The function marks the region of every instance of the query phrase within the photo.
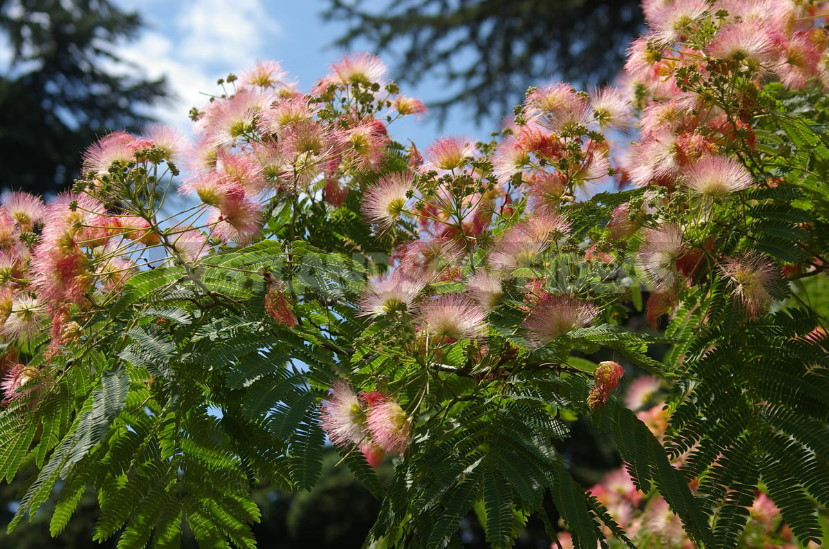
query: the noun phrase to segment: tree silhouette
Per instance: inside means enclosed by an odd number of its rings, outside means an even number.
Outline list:
[[[0,167],[0,187],[25,190],[38,193],[52,193],[70,186],[78,173],[81,151],[97,138],[112,130],[136,129],[149,120],[141,109],[167,95],[164,80],[146,80],[132,67],[119,58],[116,47],[119,42],[133,38],[142,24],[137,14],[124,12],[107,0],[76,0],[72,2],[57,0],[0,0],[0,31],[6,35],[12,49],[11,63],[4,74],[0,75]]]
[[[345,47],[359,47],[361,41],[367,40],[376,52],[392,58],[396,57],[396,77],[400,82],[416,83],[428,75],[430,80],[441,79],[447,91],[431,105],[443,120],[450,106],[463,104],[472,109],[476,117],[502,115],[521,99],[528,86],[559,77],[578,85],[596,84],[612,80],[621,68],[626,46],[643,27],[643,19],[638,0],[576,0],[540,2],[536,0],[390,0],[380,9],[365,8],[359,1],[329,0],[329,5],[323,16],[330,20],[347,20],[350,27],[335,43]]]

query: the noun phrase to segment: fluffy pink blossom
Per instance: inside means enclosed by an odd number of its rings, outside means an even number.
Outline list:
[[[448,137],[438,139],[429,147],[425,150],[425,162],[419,170],[423,173],[433,170],[440,173],[457,169],[463,167],[470,158],[475,154],[476,148],[474,142],[465,137]]]
[[[812,78],[818,75],[822,55],[825,51],[825,46],[822,50],[817,42],[811,38],[808,32],[797,32],[780,43],[780,56],[775,70],[785,86],[791,89],[804,89]]]
[[[421,116],[427,112],[427,109],[419,99],[399,95],[392,100],[391,105],[401,116],[405,116],[414,114],[415,115]]]
[[[408,445],[411,433],[411,422],[400,405],[388,395],[377,391],[361,392],[360,398],[368,407],[366,414],[366,422],[372,441],[386,452],[392,454],[402,454]]]
[[[47,316],[44,308],[37,298],[31,296],[26,294],[19,294],[13,298],[10,311],[4,322],[0,328],[0,334],[11,340],[28,340],[43,330],[44,322]]]
[[[277,61],[271,60],[265,61],[258,61],[254,67],[242,73],[239,78],[237,84],[239,88],[251,86],[263,88],[280,88],[284,86],[287,73]]]
[[[754,317],[764,313],[772,303],[774,299],[775,285],[780,278],[780,272],[774,263],[759,253],[750,251],[733,258],[729,258],[719,267],[733,293],[733,297],[740,303],[749,316]]]
[[[323,401],[320,420],[322,426],[332,443],[339,446],[344,446],[363,443],[367,437],[366,422],[366,417],[357,395],[347,382],[342,379],[335,381],[327,398]]]
[[[757,68],[772,68],[777,65],[778,53],[775,42],[775,38],[770,31],[769,27],[757,22],[748,20],[726,25],[720,29],[714,39],[705,50],[711,57],[744,61]]]
[[[468,297],[460,294],[443,294],[421,305],[418,317],[418,323],[422,330],[434,337],[439,338],[447,337],[454,340],[479,337],[486,333],[486,314],[480,306]]]
[[[562,216],[552,213],[547,213],[543,215],[537,215],[526,221],[515,225],[507,230],[496,243],[488,258],[488,263],[493,269],[501,271],[508,271],[532,262],[549,246],[551,242],[569,233],[570,225]]]
[[[388,69],[378,57],[370,53],[354,53],[344,57],[343,59],[332,65],[330,74],[323,79],[318,87],[324,87],[332,83],[336,85],[346,86],[352,84],[368,85],[373,83],[384,84]]]
[[[173,248],[177,253],[181,255],[182,259],[188,263],[192,263],[209,252],[210,248],[206,235],[199,230],[188,228],[182,228],[172,235],[170,239]]]
[[[145,139],[151,142],[153,146],[164,151],[166,158],[174,162],[181,162],[189,150],[188,138],[177,128],[171,126],[154,124],[147,127],[143,133]]]
[[[662,292],[673,289],[681,280],[676,264],[684,249],[682,239],[682,233],[676,225],[665,225],[656,229],[649,229],[644,232],[644,238],[637,255],[637,264],[654,287]]]
[[[629,384],[625,394],[625,405],[630,409],[636,411],[641,409],[650,404],[654,396],[659,392],[661,385],[659,381],[655,376],[639,376]]]
[[[403,271],[397,270],[384,276],[372,277],[359,303],[364,315],[378,316],[402,309],[408,309],[426,285],[424,278],[410,278]]]
[[[7,404],[16,399],[20,398],[32,390],[33,388],[20,393],[19,389],[37,377],[38,372],[37,369],[20,364],[15,364],[5,372],[0,388],[4,396],[4,403]]]
[[[277,136],[281,136],[293,126],[299,124],[310,122],[313,120],[315,113],[315,108],[309,104],[308,99],[303,96],[297,96],[278,100],[268,109],[262,111],[259,123],[260,128],[267,133]]]
[[[522,325],[527,329],[529,339],[540,345],[544,345],[570,331],[589,325],[598,314],[600,309],[590,303],[568,296],[543,294]]]
[[[471,277],[467,283],[467,289],[471,296],[485,312],[491,311],[501,298],[503,291],[500,278],[489,273],[483,270],[479,270]]]
[[[386,453],[379,445],[371,442],[360,445],[360,451],[367,463],[376,470],[381,465]]]
[[[528,117],[551,131],[558,132],[573,124],[585,125],[589,121],[590,103],[586,96],[579,94],[567,83],[557,83],[531,91],[525,101],[525,105]]]
[[[617,89],[610,87],[596,88],[590,91],[590,100],[592,108],[592,117],[602,129],[606,127],[621,130],[625,130],[629,128],[632,118],[632,106],[629,100]]]
[[[393,258],[399,260],[398,269],[409,277],[417,279],[428,279],[436,275],[446,265],[450,265],[457,261],[463,254],[463,248],[456,240],[440,237],[427,240],[419,240],[403,243],[396,248]]]
[[[152,142],[145,139],[140,139],[124,132],[114,132],[104,137],[87,148],[83,156],[83,175],[88,176],[94,173],[107,173],[112,164],[117,161],[125,164],[136,161],[135,153],[141,150],[152,146]]]
[[[46,212],[46,206],[40,198],[24,192],[11,192],[5,193],[2,197],[2,203],[8,213],[20,227],[22,231],[31,231],[36,224],[42,221]]]
[[[205,137],[211,146],[225,146],[232,145],[240,138],[254,131],[261,112],[268,109],[276,98],[272,91],[262,88],[253,88],[249,87],[241,89],[233,96],[229,98],[216,100],[197,123],[196,128],[197,132]]]
[[[407,205],[411,200],[408,195],[412,194],[415,190],[413,174],[406,172],[393,172],[382,177],[377,184],[369,188],[364,195],[362,209],[363,215],[371,222],[375,223],[383,230],[390,228],[407,209]]]
[[[748,188],[754,183],[751,173],[741,164],[733,158],[719,155],[710,155],[703,157],[685,171],[682,178],[683,183],[695,191],[703,195],[713,197],[721,197],[727,194]]]
[[[530,156],[524,145],[514,136],[509,136],[498,145],[492,160],[493,168],[493,173],[501,184],[505,184],[512,178],[515,173],[521,171],[529,165],[530,160]]]
[[[246,199],[225,203],[221,209],[213,209],[207,220],[207,224],[212,227],[212,233],[215,238],[225,242],[233,241],[239,243],[248,242],[261,228],[262,216],[258,205]]]
[[[222,184],[238,184],[245,190],[246,195],[256,195],[264,189],[266,182],[262,166],[254,155],[240,152],[234,154],[227,150],[221,150],[217,152],[216,171]]]
[[[348,157],[358,171],[374,171],[378,170],[385,157],[386,148],[390,142],[385,124],[379,120],[369,117],[362,120],[355,126],[345,131],[345,146],[349,153]]]
[[[685,39],[693,28],[694,24],[710,11],[710,4],[705,0],[684,0],[679,2],[665,3],[658,7],[654,6],[648,11],[648,22],[653,32],[653,37],[663,42],[669,43]],[[648,2],[652,5],[658,2]]]

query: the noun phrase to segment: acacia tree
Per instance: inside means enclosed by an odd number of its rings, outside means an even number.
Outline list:
[[[223,92],[194,114],[197,143],[188,153],[176,131],[154,128],[143,135],[111,134],[87,150],[77,188],[46,206],[31,195],[11,194],[2,206],[2,296],[6,408],[0,416],[0,476],[10,478],[30,464],[40,471],[21,501],[11,529],[55,495],[50,531],[60,533],[90,485],[102,509],[94,539],[120,535],[119,547],[176,546],[185,521],[202,546],[255,546],[249,524],[260,519],[250,489],[262,481],[290,491],[310,488],[318,479],[327,436],[359,479],[383,501],[366,545],[381,547],[441,547],[456,543],[460,518],[476,511],[492,547],[509,547],[530,516],[539,517],[556,545],[695,545],[708,547],[821,542],[820,510],[829,502],[826,319],[810,305],[809,280],[825,279],[829,145],[824,134],[827,33],[817,8],[792,4],[690,1],[648,5],[649,33],[633,43],[627,65],[630,88],[582,93],[563,83],[530,89],[512,121],[488,144],[461,137],[440,138],[422,154],[391,139],[387,129],[398,117],[422,113],[421,102],[401,95],[378,58],[366,53],[343,58],[308,94],[294,90],[273,61],[222,81]],[[628,474],[620,484],[628,508],[597,488],[586,493],[573,478],[564,444],[577,417],[614,436]],[[640,396],[623,401],[614,394],[621,379],[635,367],[649,370],[661,407]],[[189,169],[179,190],[201,202],[168,218],[159,214],[184,164]],[[621,153],[610,138],[636,119],[640,141]],[[637,308],[665,332],[632,332],[623,322]],[[393,478],[385,483],[374,470],[384,459],[393,463]],[[651,344],[670,346],[663,362],[645,354]],[[629,183],[632,190],[594,194],[600,185]],[[586,357],[600,348],[615,358],[595,364]]]

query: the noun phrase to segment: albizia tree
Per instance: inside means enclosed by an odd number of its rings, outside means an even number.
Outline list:
[[[7,194],[0,212],[0,270],[5,408],[0,417],[0,476],[10,480],[22,468],[38,470],[10,528],[46,505],[55,535],[65,527],[85,490],[94,489],[101,508],[94,539],[120,535],[119,547],[175,547],[185,523],[203,547],[255,546],[248,524],[260,518],[249,489],[264,481],[287,491],[308,488],[318,479],[326,436],[365,485],[384,501],[367,547],[441,547],[454,544],[460,518],[475,509],[493,547],[509,547],[530,515],[544,520],[555,546],[642,545],[729,547],[748,544],[821,543],[820,510],[829,505],[829,370],[825,319],[811,304],[810,288],[827,267],[829,140],[824,134],[829,80],[825,10],[806,1],[645,1],[650,31],[631,46],[624,87],[579,92],[563,82],[531,89],[510,123],[489,144],[448,136],[421,152],[392,139],[387,128],[396,118],[423,113],[420,101],[399,94],[378,58],[367,54],[345,57],[308,94],[293,89],[276,63],[263,63],[223,82],[223,92],[194,114],[196,143],[162,127],[138,136],[115,132],[85,151],[82,181],[48,205],[29,195]],[[571,477],[569,457],[560,450],[576,417],[612,434],[627,468],[613,482],[586,490]],[[631,385],[627,399],[615,396],[623,377],[641,368],[652,375]],[[643,310],[655,331],[630,331],[625,319]],[[192,197],[185,211],[170,211],[164,200],[177,192]],[[386,459],[395,466],[392,482],[382,483],[373,468]],[[633,124],[638,142],[621,149],[613,144]],[[646,352],[655,342],[670,349],[660,362]],[[602,348],[615,359],[596,364],[588,358]]]

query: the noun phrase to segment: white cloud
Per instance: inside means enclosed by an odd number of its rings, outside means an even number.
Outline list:
[[[162,121],[187,131],[191,128],[187,113],[191,107],[203,105],[208,99],[205,94],[220,93],[215,81],[230,72],[238,73],[246,69],[264,55],[268,39],[280,33],[280,24],[267,13],[261,0],[191,0],[177,4],[177,13],[164,17],[153,17],[149,27],[145,27],[138,40],[125,44],[117,50],[124,60],[137,64],[149,78],[166,76],[169,87],[175,97],[172,102],[154,108],[151,112]],[[141,13],[146,20],[150,20],[151,13]]]
[[[199,0],[179,12],[177,27],[182,34],[181,53],[186,59],[212,65],[233,65],[241,59],[254,60],[260,55],[268,39],[279,35],[281,31],[279,23],[270,16],[260,0]]]

